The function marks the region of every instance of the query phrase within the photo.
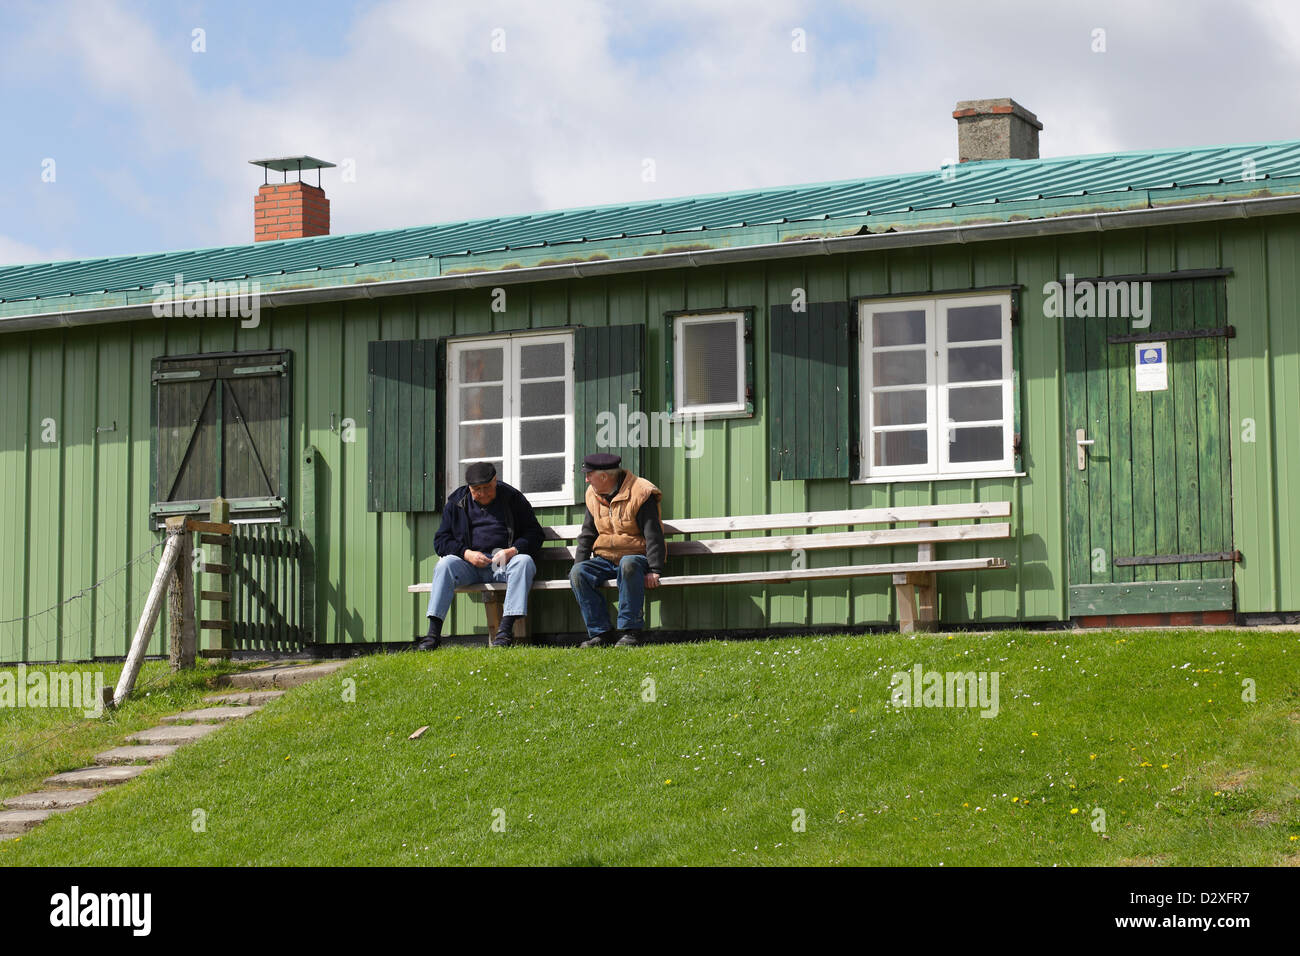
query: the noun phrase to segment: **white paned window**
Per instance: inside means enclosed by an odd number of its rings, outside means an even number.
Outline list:
[[[963,477],[1014,473],[1013,396],[1010,295],[864,301],[860,303],[863,460],[862,477],[877,480]]]
[[[674,320],[674,414],[699,416],[726,415],[746,412],[746,367],[743,312],[676,316]]]
[[[448,445],[447,492],[463,484],[466,465],[480,460],[494,463],[500,479],[522,491],[534,506],[573,502],[573,401],[574,387],[572,334],[560,333],[449,342],[447,383]]]

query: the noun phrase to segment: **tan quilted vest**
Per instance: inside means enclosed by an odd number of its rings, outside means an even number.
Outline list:
[[[593,517],[598,534],[592,552],[615,563],[623,556],[646,553],[646,543],[636,519],[638,511],[651,495],[659,502],[662,497],[660,490],[647,480],[625,470],[625,477],[620,487],[608,504],[589,484],[586,490],[586,505]]]

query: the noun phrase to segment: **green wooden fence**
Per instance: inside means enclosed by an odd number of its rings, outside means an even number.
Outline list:
[[[235,649],[290,652],[314,641],[314,579],[311,541],[301,529],[266,524],[260,525],[236,525],[231,538],[232,637]]]

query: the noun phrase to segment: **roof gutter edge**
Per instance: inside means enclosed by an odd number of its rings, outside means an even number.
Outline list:
[[[327,301],[380,298],[436,291],[459,290],[570,278],[583,278],[725,264],[897,248],[971,243],[1007,239],[1101,232],[1122,229],[1300,213],[1300,194],[1074,215],[1049,218],[811,239],[587,262],[340,285],[260,294],[260,307],[270,309]],[[83,326],[155,318],[152,303],[39,313],[0,318],[0,333]],[[188,301],[197,305],[226,301],[221,296]]]

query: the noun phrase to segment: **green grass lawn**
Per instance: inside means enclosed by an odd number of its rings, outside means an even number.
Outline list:
[[[194,670],[172,674],[166,661],[145,661],[137,677],[135,694],[117,711],[105,711],[101,719],[88,719],[85,708],[0,706],[0,799],[44,788],[42,781],[53,773],[92,765],[94,754],[124,743],[126,735],[155,725],[160,716],[203,705],[202,696],[220,692],[207,685],[211,678],[246,667],[222,661],[202,661]],[[101,673],[104,688],[114,688],[123,666],[122,662],[25,667],[25,675],[43,674],[47,688],[54,672]],[[4,665],[0,671],[18,677],[15,665]]]
[[[540,864],[1273,865],[1300,861],[1300,634],[1184,631],[799,638],[617,649],[477,648],[367,658],[270,704],[263,712],[178,752],[164,764],[76,811],[52,818],[22,839],[0,844],[0,863],[45,865]],[[926,671],[998,671],[1000,710],[995,718],[964,708],[896,708],[890,704],[890,676],[920,663]],[[1256,702],[1242,700],[1245,678],[1254,681]],[[415,742],[406,737],[426,723],[430,729]]]

